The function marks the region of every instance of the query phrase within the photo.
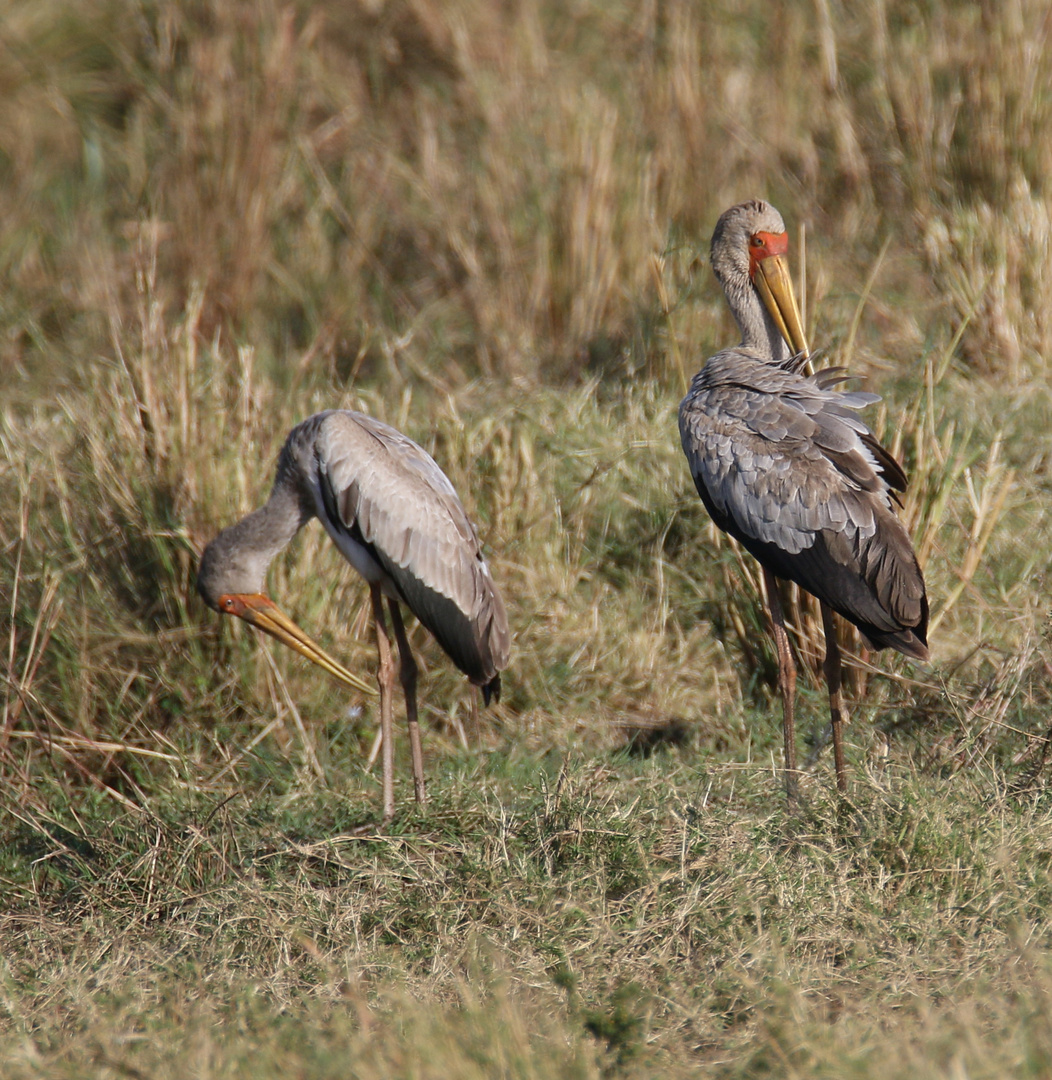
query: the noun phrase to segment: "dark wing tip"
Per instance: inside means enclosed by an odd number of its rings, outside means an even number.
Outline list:
[[[893,491],[905,492],[908,485],[908,479],[902,466],[882,444],[870,432],[860,436],[863,442],[874,456],[878,464],[878,470],[885,481]]]
[[[481,690],[485,707],[490,705],[491,699],[495,702],[500,702],[501,686],[501,680],[499,672],[488,682],[481,685]]]
[[[892,648],[904,655],[923,662],[930,661],[930,654],[922,627],[908,628],[893,632],[881,631],[874,627],[856,624],[866,641],[873,648],[878,651],[887,648]]]
[[[891,642],[892,646],[905,655],[921,661],[926,662],[930,660],[930,651],[925,641],[913,631],[906,631],[897,636],[897,640]]]

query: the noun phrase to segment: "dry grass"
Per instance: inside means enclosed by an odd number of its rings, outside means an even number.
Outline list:
[[[67,830],[27,809],[8,833],[10,851],[33,872],[8,886],[16,906],[4,929],[5,1059],[13,1076],[109,1075],[265,1075],[444,1076],[753,1075],[869,1076],[1044,1075],[1050,1057],[1049,971],[1042,943],[1050,883],[1046,858],[1052,832],[1046,807],[990,797],[990,773],[978,768],[944,783],[920,782],[895,772],[870,776],[859,803],[838,807],[817,787],[805,816],[792,822],[769,808],[768,776],[675,753],[613,762],[571,755],[557,774],[545,761],[514,750],[480,760],[466,755],[448,770],[427,822],[407,821],[405,835],[348,835],[356,808],[334,791],[297,790],[279,798],[169,803],[152,813],[111,813]]]
[[[891,262],[926,326],[934,307],[965,328],[959,358],[973,368],[1025,376],[1048,350],[1049,280],[1042,269],[1049,242],[1045,179],[1052,171],[1045,131],[1050,123],[1048,17],[1042,4],[1017,0],[1009,18],[947,8],[926,19],[907,7],[882,4],[851,12],[786,8],[743,12],[733,4],[585,5],[561,14],[532,1],[507,10],[477,1],[286,5],[253,2],[137,5],[115,0],[72,5],[13,3],[3,31],[4,267],[11,285],[4,363],[16,365],[56,339],[108,350],[104,314],[114,298],[128,306],[134,287],[128,253],[144,232],[160,236],[161,301],[177,311],[200,289],[203,328],[248,333],[268,357],[294,349],[338,373],[370,371],[458,380],[475,371],[525,375],[539,366],[562,374],[638,340],[655,314],[653,256],[699,242],[720,209],[747,193],[768,192],[822,251],[808,310],[817,311],[832,281],[860,281],[857,267],[889,237]],[[915,347],[909,326],[880,328],[883,346],[901,334]],[[821,339],[843,323],[817,316]],[[68,283],[60,296],[49,286],[58,275]],[[648,363],[662,355],[642,342]]]
[[[63,1076],[1046,1076],[1051,1058],[1047,780],[1052,666],[1048,618],[1050,467],[1050,15],[1036,0],[984,7],[691,4],[495,5],[474,0],[292,3],[10,2],[0,26],[0,506],[0,882],[0,1051],[6,1076]],[[687,378],[734,330],[703,259],[711,223],[728,203],[758,193],[780,205],[795,233],[810,337],[886,396],[871,419],[913,476],[904,506],[932,596],[932,667],[858,655],[854,676],[851,803],[831,801],[820,683],[802,684],[801,729],[811,745],[804,810],[787,819],[776,777],[777,711],[755,566],[714,529],[694,493],[677,442],[674,413]],[[379,782],[366,768],[374,703],[333,694],[302,662],[207,614],[192,587],[198,552],[216,530],[261,501],[284,433],[312,410],[357,407],[394,423],[432,450],[470,507],[509,603],[516,644],[504,695],[469,753],[460,745],[469,689],[418,628],[433,807],[372,836]],[[337,656],[364,673],[373,663],[362,586],[314,527],[272,567],[270,591]],[[797,651],[812,673],[821,647],[815,611],[794,599]]]

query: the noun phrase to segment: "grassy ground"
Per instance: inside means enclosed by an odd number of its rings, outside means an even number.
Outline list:
[[[527,1077],[572,1076],[1043,1077],[1052,1073],[1052,831],[1046,773],[1052,670],[1049,624],[1052,266],[1052,54],[1045,6],[696,4],[494,5],[472,0],[295,4],[38,0],[7,3],[0,24],[0,703],[0,1059],[4,1077]],[[801,665],[801,737],[810,762],[800,812],[788,815],[778,782],[779,718],[754,566],[713,529],[690,485],[674,422],[686,379],[734,330],[704,262],[709,232],[720,209],[748,195],[769,196],[790,221],[811,338],[885,396],[870,418],[912,473],[905,509],[932,597],[932,665],[852,653],[849,799],[832,797],[815,610],[787,595]],[[199,552],[215,531],[264,499],[281,439],[297,420],[322,407],[357,407],[394,423],[434,452],[476,519],[511,615],[515,650],[502,701],[471,731],[469,689],[418,627],[431,805],[376,831],[379,779],[366,768],[375,702],[336,690],[300,660],[207,612],[192,587]],[[363,675],[374,664],[363,587],[313,526],[271,568],[270,592],[313,635]]]

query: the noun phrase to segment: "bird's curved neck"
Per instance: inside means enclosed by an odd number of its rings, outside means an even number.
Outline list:
[[[315,513],[295,484],[281,481],[280,475],[267,502],[261,507],[222,531],[208,546],[203,554],[198,577],[198,587],[205,599],[214,606],[221,596],[228,594],[251,594],[264,592],[267,571],[272,561]]]
[[[261,555],[265,556],[268,564],[295,536],[299,531],[314,515],[314,511],[295,487],[276,483],[266,503],[233,527],[242,527],[246,545],[253,547]]]
[[[781,363],[788,360],[792,354],[790,348],[751,281],[746,277],[741,280],[725,285],[724,290],[729,304],[742,334],[742,345],[755,350],[770,362]]]

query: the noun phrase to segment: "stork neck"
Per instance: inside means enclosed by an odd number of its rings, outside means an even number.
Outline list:
[[[198,590],[210,606],[217,610],[220,598],[226,595],[249,595],[263,592],[268,567],[276,556],[315,514],[309,482],[286,445],[280,457],[272,491],[265,504],[219,534],[203,552],[198,574]]]
[[[742,335],[742,345],[755,350],[771,362],[780,363],[789,359],[792,354],[789,347],[759,294],[750,280],[745,279],[738,288],[725,290],[731,308]]]
[[[264,505],[247,516],[233,528],[244,527],[245,538],[261,555],[265,555],[268,563],[287,545],[314,514],[313,510],[293,485],[275,483],[270,496]]]
[[[246,594],[263,592],[267,571],[271,562],[313,515],[295,488],[289,484],[276,483],[268,501],[261,507],[222,531],[208,546],[203,554],[198,577],[198,587],[205,599],[214,606],[220,596],[229,593]]]

